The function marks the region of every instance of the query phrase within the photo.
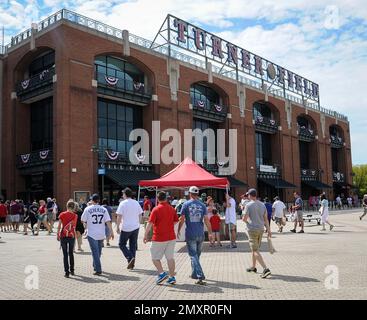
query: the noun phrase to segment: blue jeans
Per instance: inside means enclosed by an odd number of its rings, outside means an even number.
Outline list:
[[[204,240],[204,236],[200,237],[196,237],[195,239],[187,239],[186,242],[188,250],[188,253],[191,259],[192,273],[191,277],[194,279],[205,279],[205,277],[199,260],[201,255],[202,247]]]
[[[60,243],[62,248],[63,253],[63,257],[64,269],[65,273],[69,274],[70,272],[74,272],[74,258],[73,251],[75,242],[75,238],[74,238],[65,237],[60,239]],[[70,265],[69,263],[70,260]]]
[[[130,262],[132,258],[135,258],[136,254],[139,229],[129,232],[121,231],[119,241],[119,246],[121,250],[128,262]],[[127,248],[127,241],[129,241],[129,248]]]
[[[96,240],[88,236],[88,241],[91,249],[93,260],[93,265],[94,271],[102,273],[101,261],[100,263],[100,257],[102,252],[102,248],[103,240]]]

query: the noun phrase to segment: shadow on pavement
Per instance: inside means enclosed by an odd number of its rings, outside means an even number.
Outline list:
[[[136,273],[135,272],[140,274],[149,275],[157,275],[157,271],[151,270],[142,269],[138,269],[134,268],[135,269],[131,270],[132,273]]]
[[[80,275],[71,276],[70,279],[72,279],[78,281],[88,283],[108,283],[111,281],[138,281],[141,279],[133,276],[129,276],[117,274],[112,274],[107,272],[103,272],[102,276],[98,276],[88,277]]]
[[[222,288],[237,289],[260,289],[259,287],[251,285],[247,285],[239,283],[232,283],[223,281],[205,280],[207,283],[206,285],[188,284],[177,284],[171,287],[170,291],[175,291],[175,289],[181,291],[185,291],[195,293],[195,292],[210,293],[217,293],[219,294],[224,292]]]
[[[213,252],[224,252],[222,253],[231,252],[240,252],[251,253],[251,251],[248,242],[238,242],[237,244],[237,248],[230,248],[226,247],[229,246],[229,242],[225,241],[227,242],[222,242],[222,247],[210,247],[209,243],[206,242],[203,244],[202,253]],[[268,248],[267,241],[263,241],[260,250],[260,252],[268,252]],[[187,253],[187,246],[185,244],[185,246],[181,248],[176,252],[179,253]],[[276,243],[274,245],[276,248]]]
[[[272,274],[267,280],[279,280],[287,282],[300,282],[304,283],[311,282],[320,282],[320,280],[313,278],[299,276],[281,275],[276,274]]]

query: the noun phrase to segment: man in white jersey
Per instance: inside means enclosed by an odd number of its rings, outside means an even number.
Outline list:
[[[88,237],[87,237],[91,250],[93,259],[94,275],[100,276],[102,273],[102,269],[100,259],[102,248],[103,241],[105,238],[105,223],[109,229],[111,235],[111,239],[114,239],[114,234],[112,228],[111,220],[107,210],[102,206],[99,205],[100,198],[98,194],[94,194],[91,199],[92,203],[90,206],[86,207],[81,217],[81,220],[84,224],[87,231]]]
[[[140,219],[143,213],[143,210],[138,201],[132,199],[132,190],[128,188],[123,190],[123,196],[124,200],[120,202],[120,203],[116,212],[117,216],[117,233],[120,234],[119,246],[128,263],[127,269],[133,269],[135,265],[135,259],[137,247],[137,243],[139,230],[140,226]],[[127,243],[129,240],[129,248],[127,248]]]

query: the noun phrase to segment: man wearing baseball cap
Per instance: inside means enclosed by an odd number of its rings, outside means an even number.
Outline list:
[[[200,257],[204,240],[204,222],[208,228],[209,239],[212,235],[211,225],[207,215],[206,205],[199,200],[199,189],[195,186],[191,186],[189,189],[190,200],[185,202],[182,207],[177,238],[179,238],[180,231],[184,222],[186,225],[185,239],[187,246],[189,255],[191,259],[192,271],[191,278],[199,280],[195,284],[205,285],[204,281],[205,277],[200,262]]]
[[[244,213],[243,220],[247,225],[249,240],[250,248],[252,252],[252,267],[248,268],[247,271],[257,273],[256,264],[258,261],[263,268],[263,272],[260,278],[267,278],[271,273],[267,267],[259,251],[265,226],[268,233],[268,237],[271,237],[271,232],[269,224],[267,210],[264,204],[257,199],[257,191],[254,189],[249,189],[247,193],[249,197],[250,201],[245,207],[245,211]]]

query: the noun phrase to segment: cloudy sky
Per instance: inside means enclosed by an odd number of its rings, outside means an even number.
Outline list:
[[[367,125],[367,87],[365,79],[367,72],[367,0],[337,0],[331,1],[309,0],[216,0],[212,1],[194,0],[177,0],[173,1],[163,0],[48,0],[0,0],[0,26],[5,26],[5,43],[9,42],[10,36],[30,27],[31,22],[37,22],[62,8],[66,8],[121,29],[127,29],[132,33],[152,40],[168,12],[191,22],[228,40],[237,45],[247,49],[306,77],[320,85],[321,105],[347,115],[351,126],[353,164],[367,163],[366,131]]]

